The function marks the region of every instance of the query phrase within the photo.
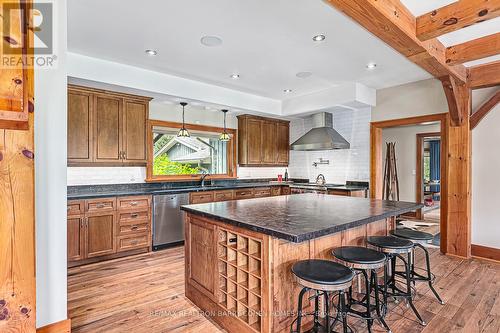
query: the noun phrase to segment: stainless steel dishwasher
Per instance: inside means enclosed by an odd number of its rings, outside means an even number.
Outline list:
[[[187,193],[180,194],[154,195],[153,200],[153,250],[159,250],[171,246],[182,244],[184,241],[184,222],[180,207],[189,203],[189,194]]]

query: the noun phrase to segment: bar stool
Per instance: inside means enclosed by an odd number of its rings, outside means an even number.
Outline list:
[[[387,304],[386,293],[383,293],[384,297],[383,304],[380,304],[377,270],[384,267],[384,288],[386,288],[387,274],[386,263],[387,265],[387,258],[385,254],[369,248],[354,246],[344,246],[332,250],[332,254],[346,265],[363,275],[365,282],[365,295],[360,301],[353,298],[352,292],[352,288],[349,289],[347,306],[348,312],[367,321],[368,332],[371,332],[371,328],[375,319],[379,320],[380,322],[388,332],[392,332],[384,319]],[[352,308],[352,305],[359,305],[367,309],[365,312],[358,311]],[[375,302],[374,307],[371,301],[371,294],[373,289]],[[376,316],[372,315],[375,310]]]
[[[444,305],[445,303],[438,294],[433,285],[434,276],[431,271],[430,264],[429,254],[427,250],[423,245],[423,244],[432,242],[434,237],[432,234],[420,231],[408,229],[397,229],[391,232],[391,234],[397,237],[409,240],[413,242],[414,246],[412,250],[411,271],[410,273],[412,282],[414,283],[417,281],[427,281],[430,289],[441,304]],[[425,255],[426,265],[426,276],[421,275],[415,271],[415,247],[422,249]],[[399,275],[403,276],[404,272],[398,272]]]
[[[387,255],[391,263],[391,270],[390,275],[385,287],[386,295],[385,297],[390,296],[397,298],[404,298],[408,303],[416,316],[422,325],[425,327],[426,323],[422,318],[413,303],[411,272],[411,267],[410,267],[413,244],[411,241],[393,236],[369,236],[367,239],[367,243],[375,247],[380,251]],[[405,272],[404,276],[406,284],[406,291],[399,289],[396,284],[396,259],[399,258],[404,264],[405,268]],[[402,256],[407,253],[407,260]],[[392,292],[387,291],[387,288],[391,288]]]
[[[305,260],[296,262],[292,267],[292,272],[295,276],[296,280],[303,288],[299,293],[297,318],[295,319],[296,323],[296,332],[299,333],[301,328],[303,298],[305,293],[310,290],[315,291],[315,300],[314,323],[313,328],[308,332],[330,332],[329,299],[329,294],[333,292],[339,292],[339,297],[340,307],[338,310],[342,316],[343,328],[344,333],[348,332],[347,318],[344,292],[351,286],[354,275],[353,271],[348,267],[332,261],[315,259]],[[324,296],[326,314],[325,325],[321,325],[319,321],[319,297]]]

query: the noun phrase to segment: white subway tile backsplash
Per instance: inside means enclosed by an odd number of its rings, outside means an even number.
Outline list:
[[[68,186],[81,185],[92,185],[111,184],[134,183],[141,183],[145,182],[146,175],[146,171],[145,167],[67,167],[67,178]]]

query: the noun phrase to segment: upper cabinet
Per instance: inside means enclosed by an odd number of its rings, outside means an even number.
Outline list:
[[[287,166],[289,162],[289,122],[283,120],[253,116],[254,115],[242,115],[238,117],[238,149],[239,147],[238,160],[240,166]]]
[[[150,98],[124,94],[76,86],[69,86],[68,91],[68,166],[82,165],[111,166],[134,165],[139,166],[146,164],[146,124],[148,117]]]

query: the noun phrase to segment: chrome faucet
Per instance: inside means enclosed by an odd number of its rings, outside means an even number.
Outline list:
[[[208,175],[209,176],[211,175],[208,173],[206,173],[202,175],[201,180],[201,187],[205,187],[205,179]]]
[[[326,181],[325,176],[323,174],[319,174],[316,179],[316,184],[321,185],[325,185]]]

